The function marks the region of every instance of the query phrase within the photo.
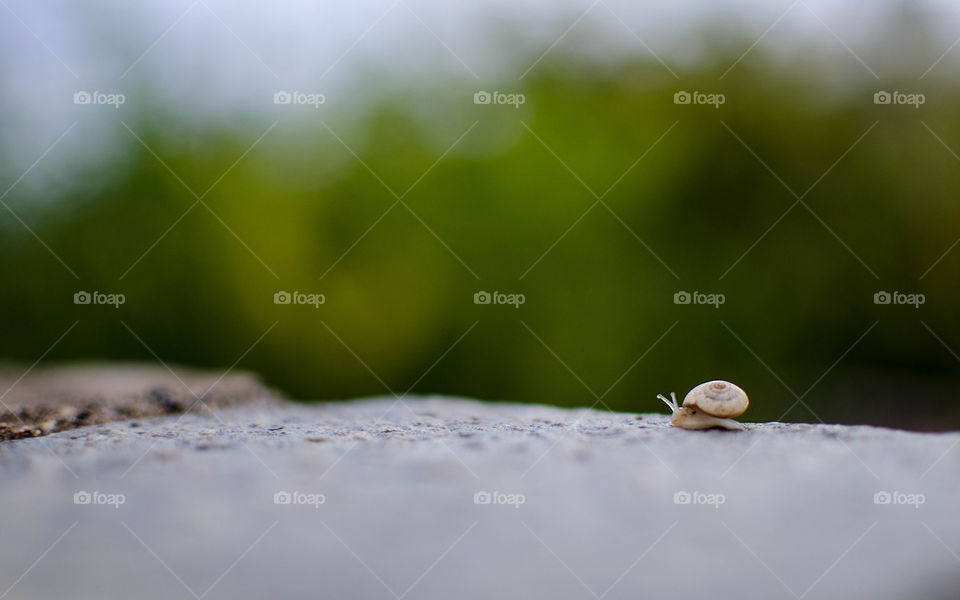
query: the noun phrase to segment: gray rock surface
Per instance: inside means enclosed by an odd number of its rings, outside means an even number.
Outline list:
[[[215,412],[114,422],[0,444],[0,598],[249,598],[282,597],[389,599],[414,598],[690,598],[960,598],[960,433],[924,434],[866,427],[768,423],[740,432],[690,432],[669,427],[666,417],[440,398],[391,398],[313,405],[267,402],[221,408]]]

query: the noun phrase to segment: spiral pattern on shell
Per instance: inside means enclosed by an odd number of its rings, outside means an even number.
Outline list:
[[[683,406],[697,409],[707,414],[721,418],[730,418],[739,416],[745,412],[749,404],[749,400],[745,392],[739,387],[729,382],[720,380],[715,380],[700,384],[692,389],[683,400]]]

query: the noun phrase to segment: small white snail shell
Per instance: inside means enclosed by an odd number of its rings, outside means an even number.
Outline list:
[[[732,383],[720,380],[714,380],[697,385],[685,396],[682,405],[678,405],[675,394],[671,392],[671,401],[662,395],[657,396],[670,407],[672,414],[670,421],[673,426],[693,430],[716,428],[735,430],[743,429],[743,425],[732,419],[745,412],[750,402],[745,392],[739,387]]]

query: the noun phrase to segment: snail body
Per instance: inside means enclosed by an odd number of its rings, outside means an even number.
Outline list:
[[[663,394],[657,397],[665,402],[672,411],[670,421],[672,426],[693,430],[720,428],[730,430],[744,430],[743,425],[733,419],[744,413],[749,405],[749,400],[745,392],[734,384],[719,379],[700,384],[692,389],[685,397],[682,404],[678,404],[675,394],[671,392],[669,401]]]

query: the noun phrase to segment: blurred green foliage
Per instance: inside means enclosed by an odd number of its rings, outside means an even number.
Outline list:
[[[957,84],[940,80],[884,82],[883,88],[924,92],[928,101],[921,108],[873,105],[876,82],[851,83],[827,93],[820,78],[829,66],[810,60],[787,69],[766,61],[759,50],[720,80],[739,52],[725,53],[678,81],[654,61],[634,60],[601,68],[557,54],[519,83],[503,82],[500,89],[527,96],[521,107],[474,105],[475,82],[381,90],[350,114],[332,95],[320,110],[277,111],[277,127],[235,164],[273,119],[189,126],[160,110],[124,108],[123,120],[169,168],[130,135],[129,154],[73,197],[53,205],[13,192],[7,201],[80,278],[76,280],[9,213],[0,218],[4,325],[0,354],[32,363],[75,319],[81,322],[45,359],[137,359],[225,368],[236,362],[299,399],[334,399],[406,391],[568,405],[593,405],[637,412],[664,411],[654,394],[685,390],[712,377],[736,381],[754,400],[745,418],[878,423],[931,428],[960,427],[956,398],[960,251],[941,256],[960,235],[960,164],[944,145],[960,151]],[[80,289],[125,293],[127,300],[119,309],[73,305],[73,294]],[[727,102],[719,108],[673,104],[673,94],[680,89],[724,93]],[[874,305],[877,290],[924,293],[927,301],[921,308]],[[725,294],[722,307],[675,305],[672,296],[680,290]],[[321,308],[273,304],[278,290],[326,294]],[[521,308],[473,304],[478,290],[525,294]]]

